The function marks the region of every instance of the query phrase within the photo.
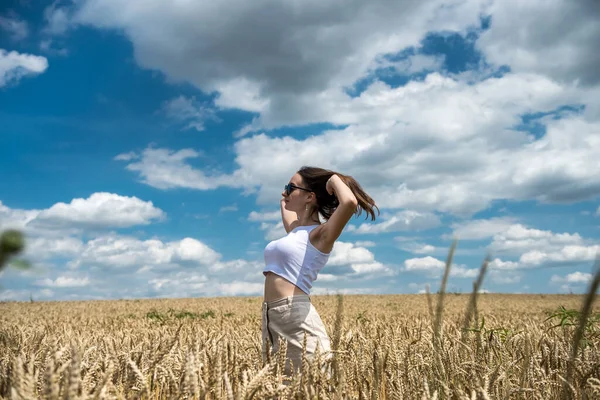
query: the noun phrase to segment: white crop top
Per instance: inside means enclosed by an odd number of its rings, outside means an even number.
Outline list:
[[[266,246],[264,251],[265,267],[263,273],[272,272],[291,282],[308,295],[313,283],[317,278],[318,273],[325,265],[328,260],[330,253],[324,253],[315,248],[309,241],[309,233],[319,224],[310,226],[298,226],[289,232],[285,237],[272,241]]]

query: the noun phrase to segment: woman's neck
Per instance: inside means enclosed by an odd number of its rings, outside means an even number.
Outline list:
[[[302,226],[316,225],[320,224],[320,221],[318,217],[318,212],[314,211],[312,214],[308,215],[308,213],[300,215],[298,219],[299,219],[299,225]]]

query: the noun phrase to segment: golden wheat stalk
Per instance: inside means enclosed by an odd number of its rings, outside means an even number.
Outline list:
[[[572,398],[572,389],[567,385],[571,384],[573,376],[574,362],[578,354],[580,345],[592,307],[596,294],[600,285],[600,252],[596,257],[596,261],[593,270],[595,272],[582,306],[578,326],[573,339],[572,349],[569,360],[567,364],[567,371],[563,386],[563,395],[568,399]]]

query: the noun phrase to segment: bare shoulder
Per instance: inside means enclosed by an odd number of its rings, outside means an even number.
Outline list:
[[[328,222],[325,222],[312,230],[309,235],[309,240],[312,245],[318,250],[324,253],[330,253],[333,247],[333,243],[329,243],[325,240],[325,226]]]

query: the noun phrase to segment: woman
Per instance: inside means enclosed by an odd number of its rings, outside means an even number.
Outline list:
[[[330,351],[330,342],[321,318],[309,300],[310,289],[320,270],[325,266],[335,242],[353,214],[360,215],[363,210],[374,220],[376,206],[373,200],[352,177],[315,167],[301,167],[285,187],[280,203],[282,219],[287,236],[269,243],[264,250],[265,266],[263,273],[265,277],[262,328],[263,360],[267,357],[267,342],[273,353],[279,350],[280,339],[287,341],[285,374],[290,375],[292,371],[297,371],[301,368],[302,350],[305,333],[307,342],[306,352],[308,359],[312,358],[318,345],[321,353]],[[319,215],[326,221],[322,224]]]

